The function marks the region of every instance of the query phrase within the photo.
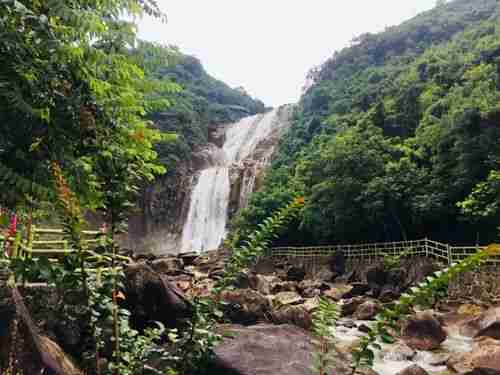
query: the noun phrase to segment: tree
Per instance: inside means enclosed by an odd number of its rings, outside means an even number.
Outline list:
[[[46,2],[22,0],[0,2],[0,121],[2,125],[2,136],[0,140],[0,166],[10,171],[11,181],[17,185],[0,191],[0,200],[3,205],[18,206],[29,196],[43,200],[47,198],[40,192],[53,189],[50,165],[53,161],[60,165],[70,185],[86,207],[97,208],[103,204],[102,177],[109,171],[102,166],[111,158],[116,163],[123,164],[134,181],[114,181],[132,187],[140,180],[152,178],[153,174],[164,171],[154,163],[156,155],[152,148],[154,143],[163,137],[144,119],[149,100],[148,93],[155,89],[154,83],[144,79],[144,72],[131,57],[130,52],[136,42],[134,23],[123,20],[124,12],[134,17],[145,13],[164,17],[153,0],[141,0],[105,2],[75,0],[71,1],[53,0]]]

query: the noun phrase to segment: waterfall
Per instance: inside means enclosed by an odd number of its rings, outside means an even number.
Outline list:
[[[198,182],[195,187],[192,193],[190,207],[187,220],[183,230],[182,239],[182,248],[186,251],[194,250],[199,251],[203,251],[217,248],[225,234],[227,212],[230,190],[229,169],[224,167],[213,167],[201,171]]]
[[[285,111],[287,116],[285,122],[281,117],[283,110],[275,109],[267,113],[244,118],[238,122],[227,126],[226,135],[226,140],[222,148],[223,155],[216,157],[217,161],[214,165],[202,170],[192,191],[187,219],[183,227],[181,247],[182,251],[196,251],[201,252],[218,248],[226,235],[229,201],[231,191],[230,174],[231,168],[243,169],[242,185],[239,202],[240,208],[246,206],[249,196],[254,189],[257,166],[267,163],[275,144],[268,145],[258,152],[259,145],[269,143],[271,136],[281,130],[287,122],[289,113]],[[251,169],[246,169],[248,163]]]

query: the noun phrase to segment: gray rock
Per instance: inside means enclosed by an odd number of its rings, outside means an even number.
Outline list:
[[[221,375],[311,375],[312,362],[313,358],[311,354],[315,349],[310,335],[304,330],[293,325],[274,325],[265,324],[245,328],[232,326],[225,329],[233,334],[234,338],[226,340],[215,348],[216,359],[209,373]],[[345,375],[350,374],[350,366],[340,359],[335,361],[335,368],[329,372],[338,375]]]
[[[399,372],[397,375],[429,375],[429,373],[424,369],[417,365],[413,365]]]
[[[473,319],[461,327],[460,331],[463,335],[473,337],[488,337],[500,340],[500,307],[498,307],[489,309],[476,318]]]
[[[439,348],[442,342],[447,338],[447,334],[442,327],[441,322],[428,312],[423,312],[407,319],[407,321],[403,323],[402,332],[402,337],[405,343],[410,347],[417,350],[433,350]]]

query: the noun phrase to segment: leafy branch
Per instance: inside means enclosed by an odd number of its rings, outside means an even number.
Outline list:
[[[232,285],[237,281],[244,269],[249,267],[256,263],[259,258],[264,255],[271,243],[272,239],[276,238],[279,234],[292,220],[298,216],[305,203],[304,198],[298,197],[284,207],[276,211],[272,216],[267,218],[260,224],[258,229],[248,236],[248,240],[244,241],[244,245],[233,250],[231,257],[227,263],[225,268],[225,272],[222,278],[217,284],[217,290],[219,291]]]
[[[333,330],[337,321],[340,317],[340,311],[338,305],[325,298],[321,298],[319,304],[318,308],[313,315],[313,332],[316,337],[315,343],[317,348],[313,360],[314,370],[317,375],[327,375],[329,370],[333,364],[335,359],[335,352],[333,351],[336,340],[333,334]]]

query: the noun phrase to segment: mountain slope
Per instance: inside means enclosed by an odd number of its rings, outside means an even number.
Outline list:
[[[376,35],[366,34],[356,39],[353,46],[337,53],[318,69],[309,74],[314,83],[302,97],[291,129],[281,144],[280,152],[262,192],[256,194],[249,208],[234,224],[242,233],[250,229],[271,211],[295,193],[303,194],[307,201],[304,217],[297,232],[294,227],[284,238],[289,242],[315,243],[353,242],[428,237],[455,242],[487,241],[495,238],[498,214],[478,215],[480,220],[464,215],[460,207],[474,188],[500,167],[500,23],[500,6],[496,0],[457,0],[422,14],[409,21]]]
[[[153,113],[151,117],[160,130],[167,132],[174,132],[179,135],[177,142],[161,144],[158,149],[160,160],[170,167],[175,166],[178,161],[188,158],[195,147],[207,142],[209,126],[215,126],[236,121],[243,117],[263,112],[266,106],[260,101],[252,98],[241,88],[236,89],[230,88],[227,84],[212,77],[206,72],[199,60],[192,56],[178,54],[172,64],[156,66],[150,71],[157,79],[175,82],[180,85],[181,91],[172,97],[173,105],[166,111]]]

